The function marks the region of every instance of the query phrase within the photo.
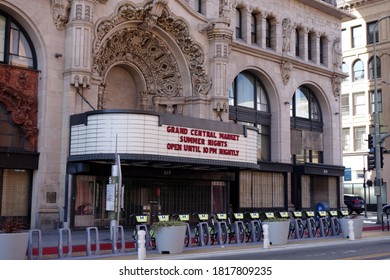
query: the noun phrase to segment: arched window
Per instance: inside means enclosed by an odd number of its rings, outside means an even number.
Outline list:
[[[358,81],[364,79],[364,65],[362,61],[361,60],[357,60],[353,65],[353,79],[354,81]]]
[[[374,57],[370,57],[372,58],[369,61],[369,79],[374,79]],[[376,60],[376,64],[377,78],[381,78],[381,61],[379,57],[377,55]]]
[[[322,118],[320,108],[316,99],[312,91],[305,87],[299,87],[296,91],[293,97],[292,102],[290,106],[290,116],[295,117],[307,119],[311,121],[317,122],[321,122]]]
[[[229,91],[229,118],[235,122],[256,127],[258,130],[258,161],[265,161],[270,160],[270,131],[271,117],[267,92],[266,91],[263,85],[258,77],[249,71],[245,71],[236,76]]]
[[[37,65],[35,53],[32,43],[27,34],[19,24],[15,21],[8,15],[0,11],[0,63],[8,64],[23,67],[36,69]]]
[[[295,92],[290,104],[291,130],[291,144],[292,160],[294,164],[307,162],[316,163],[323,163],[323,142],[322,138],[323,126],[321,109],[317,100],[313,92],[307,87],[301,85]]]

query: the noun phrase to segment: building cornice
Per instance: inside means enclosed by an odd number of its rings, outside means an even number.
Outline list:
[[[338,7],[320,0],[298,0],[298,2],[300,2],[306,5],[319,10],[323,12],[333,16],[339,19],[344,19],[342,18],[349,17],[354,18],[354,16],[350,14],[350,13],[343,10]]]

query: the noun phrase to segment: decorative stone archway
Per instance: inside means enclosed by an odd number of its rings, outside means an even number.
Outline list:
[[[175,106],[178,113],[182,113],[182,106],[184,102],[184,95],[183,91],[185,82],[181,73],[186,72],[190,77],[191,85],[188,96],[207,95],[211,85],[211,80],[205,72],[204,54],[200,45],[196,44],[190,34],[189,28],[183,20],[171,15],[164,2],[160,2],[154,5],[147,4],[144,8],[137,8],[127,2],[118,8],[118,12],[109,19],[104,20],[98,24],[96,31],[97,36],[94,45],[92,72],[97,75],[102,82],[99,93],[99,108],[103,109],[104,99],[104,83],[106,74],[111,66],[120,62],[135,66],[142,74],[145,81],[146,87],[140,94],[142,109],[155,108],[162,104],[166,106],[166,112],[172,112]],[[179,48],[188,68],[181,70],[178,62],[169,45],[158,34],[157,29],[153,29],[155,26],[166,32]],[[120,26],[129,23],[134,27],[128,27],[120,28]]]

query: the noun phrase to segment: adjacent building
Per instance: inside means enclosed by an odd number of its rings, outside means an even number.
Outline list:
[[[331,208],[343,208],[343,176],[341,120],[344,107],[341,107],[341,82],[346,76],[342,70],[341,39],[341,21],[350,14],[338,8],[335,1],[305,0],[284,1],[276,0],[222,0],[218,1],[192,0],[115,1],[111,0],[41,0],[33,1],[0,1],[0,215],[2,219],[8,216],[24,217],[32,228],[50,229],[62,225],[74,228],[90,226],[106,227],[115,218],[124,226],[131,226],[133,214],[169,214],[182,213],[314,209],[317,203],[324,202]]]
[[[369,135],[375,135],[375,120],[374,116],[375,108],[375,79],[377,88],[379,120],[380,132],[384,135],[389,132],[388,127],[390,123],[390,115],[388,111],[390,99],[385,97],[390,93],[390,59],[389,55],[390,43],[390,33],[388,27],[390,23],[390,2],[381,0],[361,1],[353,1],[339,1],[338,7],[351,14],[354,18],[344,18],[342,25],[343,70],[348,76],[343,80],[341,89],[342,115],[343,161],[347,174],[344,178],[344,192],[356,194],[366,197],[369,210],[377,210],[377,194],[381,195],[382,204],[387,204],[390,199],[387,189],[387,183],[390,179],[389,169],[390,159],[387,152],[390,143],[388,139],[383,142],[383,158],[382,179],[383,183],[379,190],[372,183],[375,179],[376,173],[368,163],[368,158],[375,155],[369,145]],[[376,63],[374,59],[374,47],[376,54]],[[376,65],[376,78],[374,71]]]

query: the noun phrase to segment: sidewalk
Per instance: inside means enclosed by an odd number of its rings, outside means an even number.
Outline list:
[[[94,254],[96,240],[95,231],[91,232],[90,240],[91,248],[88,249],[93,252],[88,257],[86,253],[87,236],[86,231],[71,231],[71,238],[72,252],[71,256],[67,257],[67,247],[69,244],[67,233],[63,235],[62,243],[63,255],[66,259],[138,259],[138,255],[132,235],[133,230],[125,229],[124,233],[125,251],[112,254],[112,242],[110,238],[110,234],[108,230],[98,230],[98,236],[100,247],[100,254]],[[250,243],[215,245],[200,247],[194,245],[188,248],[185,248],[183,254],[177,255],[159,255],[157,250],[147,250],[147,259],[161,259],[178,258],[182,259],[191,258],[190,256],[194,254],[209,254],[210,252],[221,253],[232,250],[250,250],[256,248],[263,248],[263,242],[257,242],[255,243]],[[376,212],[370,212],[364,222],[363,231],[361,240],[373,238],[390,238],[390,231],[387,230],[387,225],[382,232],[382,225],[376,223]],[[317,246],[330,243],[351,242],[350,240],[341,236],[334,236],[294,239],[289,239],[288,244],[283,246],[283,248],[287,247],[304,246]],[[59,243],[59,235],[56,230],[42,233],[43,259],[58,259]],[[35,258],[37,254],[37,242],[33,240],[34,254]],[[279,246],[273,246],[274,249]],[[360,215],[364,217],[364,213]]]

